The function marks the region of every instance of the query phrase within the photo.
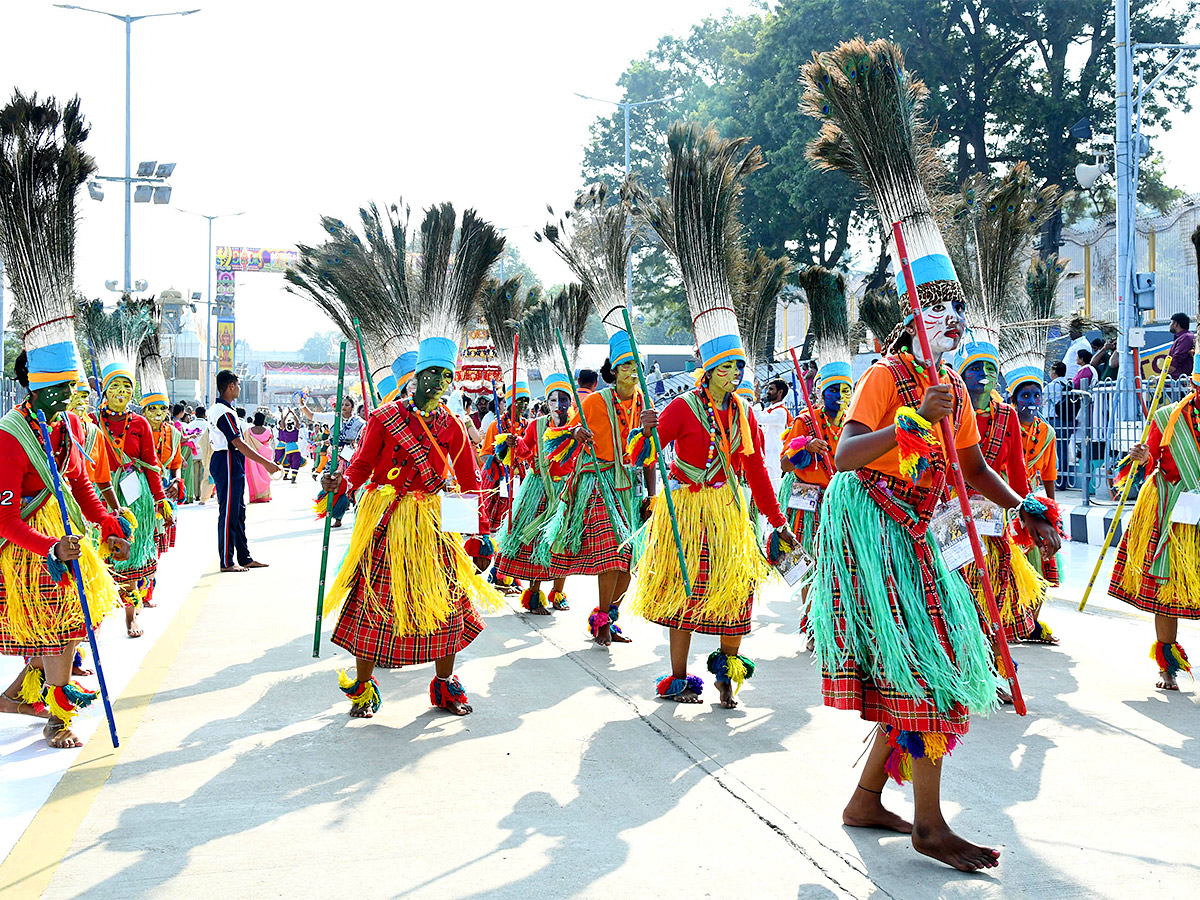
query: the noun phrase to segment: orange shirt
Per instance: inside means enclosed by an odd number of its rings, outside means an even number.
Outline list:
[[[865,372],[855,388],[844,420],[859,423],[874,431],[894,424],[896,411],[907,404],[902,400],[891,372],[885,365],[874,364]],[[960,394],[965,400],[962,419],[955,437],[955,446],[960,449],[979,444],[979,433],[974,412],[964,388]],[[899,449],[894,447],[870,464],[869,468],[898,479],[903,479],[899,466]],[[919,484],[929,486],[933,481],[933,474],[927,470]],[[918,381],[917,396],[922,397],[927,381],[923,377]],[[934,427],[933,433],[940,445],[941,439],[940,424]]]
[[[166,420],[154,434],[157,455],[163,469],[168,473],[182,468],[182,440],[172,454],[173,435],[177,433],[181,434]]]
[[[89,479],[96,485],[111,483],[111,469],[104,439],[99,434],[98,426],[89,419],[80,418],[84,423],[85,433],[84,448],[87,449],[87,435],[90,431],[95,433],[95,439],[89,452],[90,459],[85,456],[84,461]]]
[[[614,461],[614,447],[618,448],[623,462],[629,464],[626,448],[630,430],[640,426],[640,418],[643,407],[640,389],[636,389],[630,399],[622,401],[614,387],[610,391],[616,410],[616,416],[619,435],[614,436],[603,391],[593,392],[581,400],[584,421],[594,437],[594,454],[598,459],[609,462]],[[619,437],[619,445],[615,442]]]
[[[1031,489],[1036,491],[1043,485],[1054,484],[1057,477],[1057,463],[1055,433],[1052,427],[1039,419],[1027,426],[1022,425],[1022,443],[1027,475]],[[1037,483],[1039,477],[1042,485]]]
[[[789,444],[795,438],[803,436],[815,439],[817,435],[810,415],[806,409],[793,418],[789,429],[782,437],[781,461],[787,459],[790,453]],[[825,487],[829,485],[831,477],[820,456],[813,454],[810,464],[804,468],[794,467],[794,473],[797,479],[805,483]],[[835,454],[842,430],[841,426],[833,426],[825,417],[823,411],[818,411],[822,418],[822,426],[826,440],[830,445],[830,460]]]

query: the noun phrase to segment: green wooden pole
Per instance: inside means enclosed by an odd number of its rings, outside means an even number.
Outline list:
[[[325,590],[332,516],[335,492],[327,492],[326,497],[327,510],[325,518],[314,633],[313,657],[318,659],[321,626],[323,622]],[[339,370],[336,405],[333,425],[328,474],[334,475],[339,460],[338,445],[340,434],[340,422],[345,370],[346,342],[342,341],[340,345]]]
[[[691,598],[691,584],[669,483],[669,478],[657,429],[653,427],[650,431],[668,510],[671,522],[687,598]],[[622,313],[633,353],[638,378],[645,402],[650,402],[650,395],[644,373],[636,340],[634,336],[631,321],[627,307],[622,307]]]

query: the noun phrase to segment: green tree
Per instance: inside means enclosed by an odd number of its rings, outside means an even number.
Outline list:
[[[299,351],[305,362],[320,363],[327,363],[332,361],[332,348],[336,340],[340,339],[340,334],[334,331],[316,332],[306,340]]]
[[[500,278],[502,273],[505,279],[520,276],[522,280],[522,290],[527,290],[531,287],[536,286],[541,287],[542,283],[540,279],[524,260],[515,245],[510,241],[506,241],[505,248],[499,260],[493,266],[491,272],[492,277]]]

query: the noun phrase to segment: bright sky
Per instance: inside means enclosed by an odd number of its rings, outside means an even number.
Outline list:
[[[421,3],[388,0],[335,4],[320,0],[266,3],[261,0],[142,0],[111,10],[139,15],[202,6],[198,15],[144,20],[133,25],[132,160],[176,161],[171,206],[134,205],[132,276],[150,282],[150,289],[207,290],[207,222],[179,211],[246,214],[214,223],[214,243],[276,248],[320,240],[318,216],[324,212],[349,219],[361,204],[405,199],[415,210],[443,200],[474,207],[502,228],[532,266],[551,282],[565,276],[553,253],[531,237],[545,219],[545,204],[561,207],[573,197],[590,123],[607,109],[572,92],[620,99],[616,81],[631,59],[642,57],[666,33],[683,34],[705,15],[749,11],[753,0],[610,0],[597,4],[532,1]],[[124,173],[124,24],[92,13],[58,9],[45,0],[4,4],[0,84],[65,98],[77,92],[93,128],[87,146],[106,175]],[[314,332],[331,327],[313,307],[285,292],[281,275],[241,276],[237,289],[238,334],[258,350],[295,350]],[[87,296],[108,296],[104,281],[123,278],[123,207],[120,185],[109,184],[102,204],[82,196],[77,283]],[[1188,163],[1200,138],[1200,113],[1154,145],[1165,154],[1171,180],[1200,192],[1200,170]]]

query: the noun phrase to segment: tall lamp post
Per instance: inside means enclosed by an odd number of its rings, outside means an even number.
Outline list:
[[[630,108],[637,108],[671,101],[679,98],[681,94],[635,102],[625,101],[613,101],[601,98],[597,98],[575,92],[576,96],[586,100],[604,103],[621,108],[624,113],[625,163],[625,174],[627,180],[631,172],[630,127]],[[632,308],[632,277],[633,267],[631,250],[627,258],[626,285],[626,304]],[[627,229],[633,227],[627,216]]]
[[[215,261],[213,255],[212,230],[212,224],[215,219],[244,215],[244,211],[228,214],[209,215],[180,209],[181,213],[197,216],[206,219],[208,223],[208,246],[206,258],[207,279],[206,322],[205,370],[205,405],[209,405],[211,401],[210,393],[212,384],[211,374],[212,302],[212,273],[215,267]]]
[[[113,18],[124,23],[126,52],[125,83],[126,114],[125,129],[125,170],[123,179],[107,179],[124,181],[124,211],[125,217],[124,240],[124,277],[123,288],[125,293],[131,293],[133,289],[131,278],[131,214],[133,177],[131,170],[131,27],[134,22],[144,19],[171,16],[186,16],[201,11],[197,9],[160,13],[152,13],[135,16],[82,7],[71,4],[54,4],[60,8],[95,13]],[[168,188],[163,196],[169,199],[170,193]],[[166,198],[160,201],[156,196],[156,202],[167,202]]]

